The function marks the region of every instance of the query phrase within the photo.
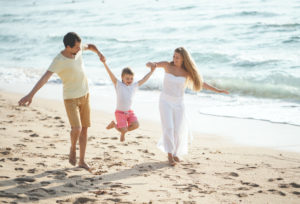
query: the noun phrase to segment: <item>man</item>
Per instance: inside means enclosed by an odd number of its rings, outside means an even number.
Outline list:
[[[36,93],[49,79],[53,73],[56,73],[62,81],[63,85],[63,94],[65,107],[71,127],[70,138],[71,136],[71,145],[69,157],[69,161],[74,167],[76,164],[76,143],[79,138],[80,154],[78,166],[90,170],[89,166],[84,162],[87,140],[87,130],[90,125],[90,109],[89,98],[88,81],[83,69],[82,50],[90,50],[96,53],[101,59],[106,59],[98,50],[95,45],[90,44],[82,46],[80,37],[75,32],[70,32],[65,35],[63,41],[66,48],[58,54],[54,59],[52,63],[44,75],[40,79],[29,93],[19,101],[19,105],[24,106],[30,105],[33,97]]]

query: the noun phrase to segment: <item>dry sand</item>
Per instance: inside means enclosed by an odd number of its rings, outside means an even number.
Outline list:
[[[70,143],[69,134],[69,126],[62,101],[58,101],[35,98],[30,107],[20,107],[16,104],[22,95],[0,91],[0,135],[1,139],[0,154],[0,201],[4,203],[16,202],[23,203],[168,203],[300,203],[300,154],[264,148],[248,147],[235,144],[220,137],[210,135],[194,134],[194,141],[190,149],[190,153],[175,167],[168,166],[166,154],[157,149],[156,144],[161,134],[159,123],[152,123],[148,121],[140,120],[140,129],[127,134],[125,142],[121,143],[119,139],[119,134],[114,130],[106,130],[105,126],[113,119],[113,113],[107,113],[99,111],[92,111],[92,126],[89,130],[89,136],[86,155],[86,161],[93,169],[93,174],[83,169],[71,166],[68,162],[68,156]]]

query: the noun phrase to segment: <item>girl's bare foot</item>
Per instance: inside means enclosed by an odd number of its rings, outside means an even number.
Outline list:
[[[110,121],[112,122],[108,125],[107,125],[106,129],[111,129],[115,127],[115,122],[114,121]]]
[[[180,162],[180,161],[179,157],[175,156],[173,156],[173,158],[176,162]]]
[[[83,168],[90,172],[91,172],[91,168],[84,162],[80,162],[78,165],[78,167]]]
[[[74,166],[76,165],[76,150],[74,151],[73,152],[71,148],[70,150],[69,157],[69,163]]]
[[[176,164],[176,162],[175,162],[173,157],[172,154],[168,154],[168,159],[170,167],[171,166],[175,166]]]

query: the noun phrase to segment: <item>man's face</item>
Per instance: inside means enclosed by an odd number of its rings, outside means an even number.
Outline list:
[[[123,83],[127,85],[128,87],[131,83],[132,85],[133,79],[133,75],[127,74],[126,74],[122,76],[122,79]]]
[[[81,49],[81,42],[77,42],[76,40],[74,47],[71,48],[70,46],[67,46],[68,50],[72,55],[76,55]]]

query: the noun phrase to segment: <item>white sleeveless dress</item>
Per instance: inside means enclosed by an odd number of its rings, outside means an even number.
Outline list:
[[[158,144],[158,147],[164,152],[173,154],[175,156],[183,155],[188,153],[188,149],[189,139],[192,139],[188,126],[188,123],[185,111],[184,100],[184,95],[186,78],[181,76],[176,76],[169,73],[165,73],[161,95],[160,94],[159,106],[163,135]]]

